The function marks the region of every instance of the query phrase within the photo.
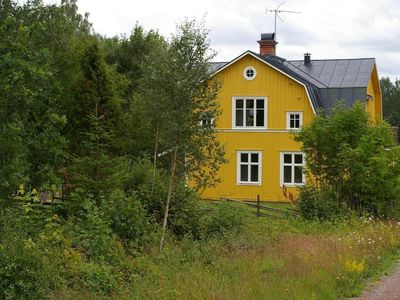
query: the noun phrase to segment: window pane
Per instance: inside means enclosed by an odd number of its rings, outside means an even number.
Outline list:
[[[243,126],[243,110],[242,110],[238,109],[240,110],[236,110],[236,126]]]
[[[252,99],[247,99],[246,102],[246,108],[254,108],[254,100]]]
[[[259,108],[264,108],[264,100],[262,99],[257,99],[256,107]]]
[[[246,126],[254,126],[254,109],[247,109],[246,112]]]
[[[256,116],[256,126],[264,126],[264,109],[257,109]]]
[[[292,168],[291,166],[284,166],[284,183],[292,183],[292,176],[291,172]]]
[[[241,100],[236,100],[236,108],[243,108],[243,102],[245,101]]]
[[[258,153],[252,153],[251,156],[251,162],[258,162]]]
[[[248,180],[248,165],[241,165],[240,168],[240,181],[245,182],[249,181]]]
[[[251,168],[251,182],[258,182],[258,165],[252,165]]]
[[[302,154],[295,154],[295,163],[298,164],[302,164],[303,162],[303,158]]]
[[[248,153],[241,153],[241,156],[240,161],[243,162],[248,162]]]
[[[295,121],[294,120],[290,120],[290,128],[295,128]]]
[[[298,118],[296,121],[295,119],[295,125],[294,123],[295,128],[300,128],[300,121]]]
[[[291,163],[292,161],[292,155],[290,154],[284,154],[284,163]]]
[[[294,176],[294,182],[297,183],[302,183],[302,167],[299,166],[295,166],[294,173],[295,173]]]

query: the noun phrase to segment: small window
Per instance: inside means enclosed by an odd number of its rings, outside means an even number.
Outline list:
[[[266,128],[266,98],[233,98],[233,111],[234,109],[233,118],[233,128]]]
[[[304,167],[304,153],[281,153],[281,185],[302,185],[305,183],[305,179],[303,171]]]
[[[214,119],[211,115],[210,113],[204,112],[206,113],[202,113],[200,117],[200,122],[199,120],[200,126],[201,126],[205,128],[211,128],[214,124]]]
[[[246,80],[253,80],[256,76],[256,69],[254,67],[248,66],[250,67],[246,67],[243,72],[243,75]]]
[[[287,122],[286,128],[289,130],[296,130],[301,129],[302,125],[302,112],[287,112],[286,118]]]
[[[251,151],[245,152],[240,150],[237,154],[237,184],[261,184],[261,152],[257,151]]]

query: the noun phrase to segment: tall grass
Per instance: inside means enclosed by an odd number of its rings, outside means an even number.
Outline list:
[[[376,276],[389,266],[396,259],[400,245],[400,225],[395,222],[386,222],[364,218],[354,218],[334,223],[310,223],[294,219],[276,221],[261,218],[249,220],[243,232],[238,235],[195,242],[187,239],[178,243],[170,242],[163,256],[143,256],[138,266],[144,272],[135,278],[134,283],[129,289],[129,298],[136,299],[335,299],[356,295],[360,293],[368,278]]]

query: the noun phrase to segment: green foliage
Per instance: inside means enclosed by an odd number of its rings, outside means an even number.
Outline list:
[[[71,85],[74,81],[74,77],[77,70],[77,49],[80,45],[79,40],[88,34],[89,28],[88,21],[77,13],[77,8],[74,1],[65,1],[59,6],[46,6],[40,1],[29,1],[23,5],[15,1],[7,1],[0,2],[0,37],[2,41],[0,49],[0,139],[2,144],[0,164],[0,170],[1,181],[0,192],[4,198],[10,199],[11,195],[15,192],[19,183],[26,182],[33,186],[38,188],[60,183],[60,175],[58,171],[64,161],[67,141],[62,134],[66,124],[65,109],[72,93]]]
[[[389,77],[384,77],[380,79],[380,85],[382,93],[382,106],[384,119],[388,122],[393,126],[400,127],[400,80],[397,79],[392,83]]]
[[[371,123],[362,103],[355,104],[352,108],[347,109],[340,103],[334,107],[331,115],[320,113],[309,125],[305,127],[295,136],[295,140],[302,143],[307,159],[307,169],[316,187],[333,191],[339,208],[345,206],[351,209],[368,212],[378,216],[396,216],[399,207],[398,186],[400,171],[399,148],[395,145],[388,125],[384,123],[376,125]]]
[[[225,201],[219,203],[215,211],[210,214],[205,223],[205,232],[206,236],[213,236],[222,237],[226,235],[235,235],[239,233],[243,228],[245,223],[245,212],[243,208],[230,203]]]
[[[146,219],[145,212],[135,193],[128,196],[121,190],[115,190],[108,198],[105,205],[106,214],[110,221],[110,226],[114,233],[123,241],[131,246],[134,244],[142,246],[151,229],[150,225]]]
[[[190,235],[195,238],[199,237],[201,233],[201,227],[199,209],[198,211],[200,199],[194,192],[184,184],[179,183],[175,188],[172,195],[170,214],[168,221],[169,228],[176,236],[181,237],[186,235]],[[159,174],[158,173],[154,180],[149,176],[147,181],[140,184],[138,188],[138,197],[147,213],[148,218],[157,224],[160,224],[163,218],[164,208],[164,201],[167,196],[168,190],[168,176]]]
[[[343,213],[338,206],[335,193],[333,191],[326,187],[319,189],[315,187],[311,186],[307,186],[300,189],[300,192],[298,206],[303,217],[309,220],[333,220],[337,219]]]
[[[117,290],[118,286],[118,282],[120,279],[113,269],[113,268],[108,265],[92,263],[82,263],[80,267],[79,271],[84,288],[90,291],[101,292],[101,294],[108,295]]]

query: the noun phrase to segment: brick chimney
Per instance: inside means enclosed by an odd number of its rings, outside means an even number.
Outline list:
[[[275,33],[263,33],[261,34],[261,38],[258,42],[260,46],[260,54],[263,55],[276,55],[276,45],[278,44],[275,40]]]

